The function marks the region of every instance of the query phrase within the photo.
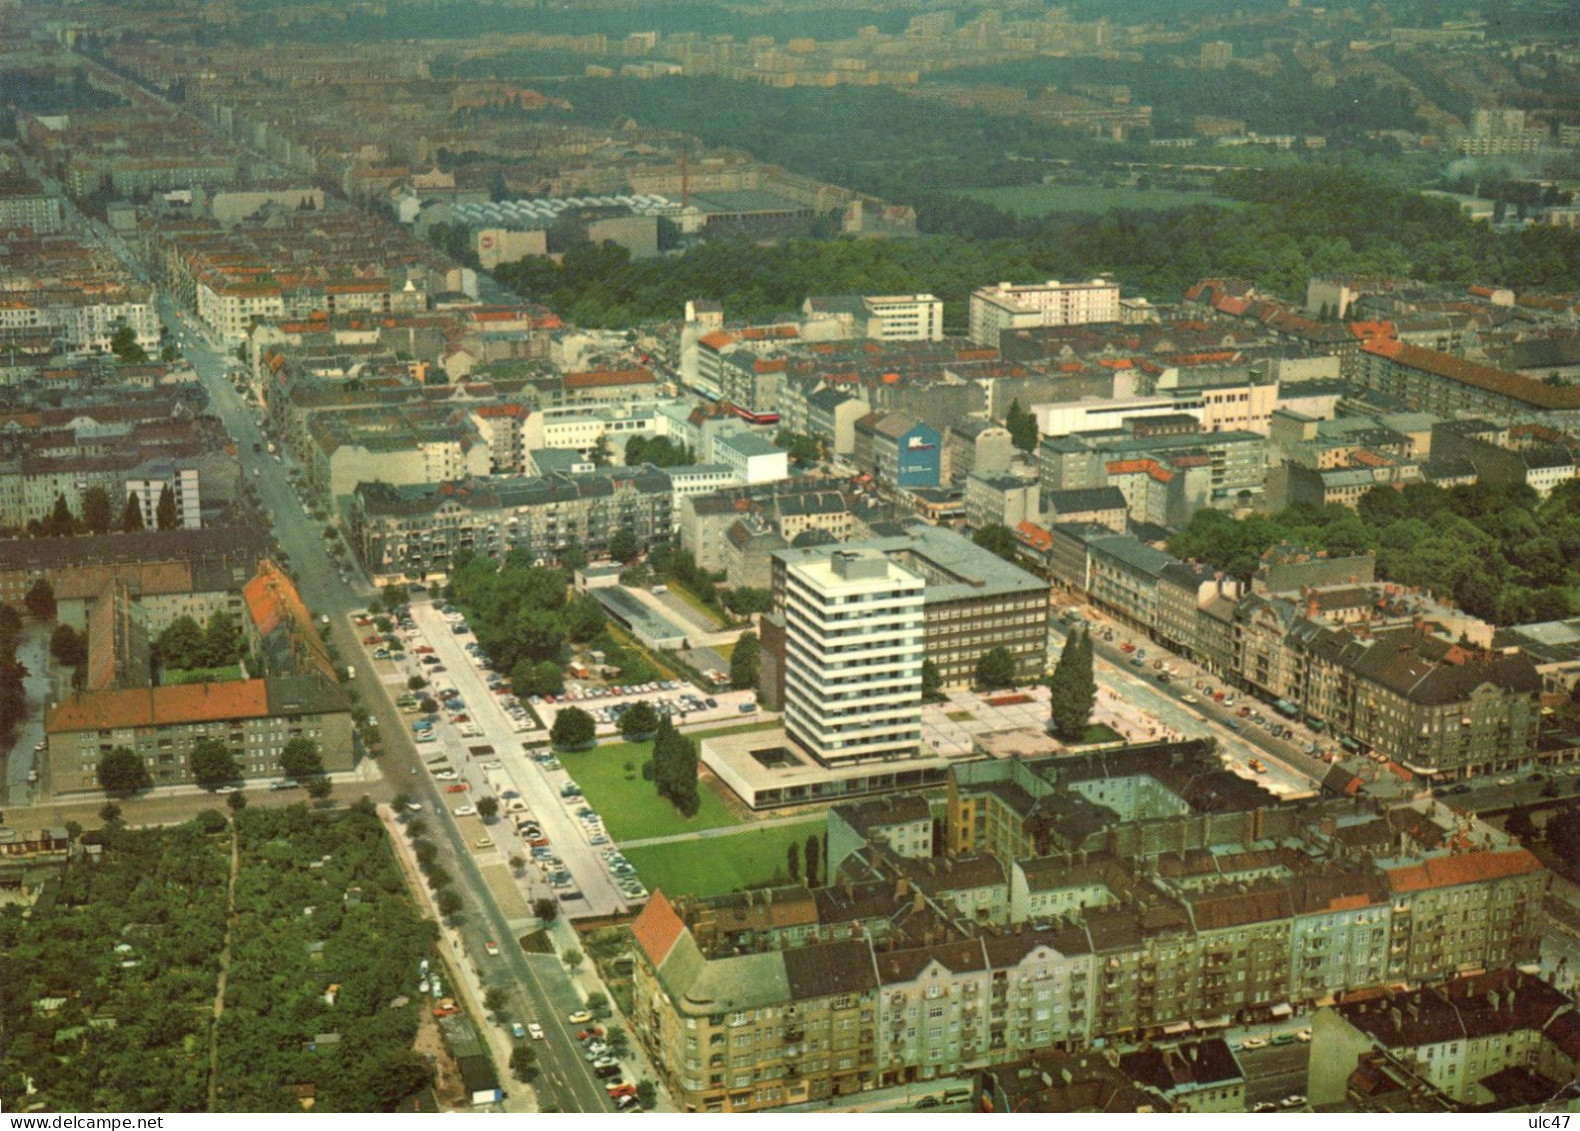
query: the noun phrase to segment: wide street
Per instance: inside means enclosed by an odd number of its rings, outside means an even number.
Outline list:
[[[461,952],[452,957],[475,968],[484,987],[500,986],[510,998],[502,1019],[542,1023],[549,1039],[532,1043],[542,1072],[534,1084],[541,1107],[570,1111],[612,1111],[602,1080],[594,1078],[563,1018],[585,1000],[556,955],[528,955],[513,941],[536,923],[522,916],[506,920],[460,826],[448,811],[452,795],[441,793],[421,767],[405,723],[364,654],[346,612],[365,606],[373,591],[352,568],[343,582],[320,525],[305,512],[288,477],[288,456],[274,457],[251,409],[233,388],[227,373],[228,355],[205,340],[188,318],[178,318],[168,299],[160,299],[161,317],[197,372],[210,397],[210,407],[236,442],[244,480],[255,492],[258,521],[269,523],[305,602],[315,616],[330,616],[331,639],[342,660],[357,669],[350,683],[384,735],[384,751],[375,764],[364,761],[357,774],[336,776],[335,799],[343,802],[364,794],[385,802],[401,790],[422,804],[430,838],[440,850],[439,863],[453,878],[464,908],[458,919]],[[200,789],[158,790],[122,803],[124,817],[131,826],[179,822],[206,808],[223,807],[223,799]],[[75,821],[92,828],[100,823],[101,795],[67,795],[58,801],[44,793],[30,806],[7,811],[8,823],[25,827]],[[254,787],[245,791],[250,804],[281,805],[302,801],[302,793]],[[488,692],[467,687],[469,700],[487,700]],[[506,1090],[513,1086],[506,1064],[498,1066]],[[485,941],[499,944],[498,957],[487,956]],[[457,674],[470,665],[457,656]]]

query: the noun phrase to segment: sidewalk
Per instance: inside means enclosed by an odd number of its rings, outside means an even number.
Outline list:
[[[424,911],[438,923],[441,942],[437,956],[455,996],[463,998],[467,1014],[490,1052],[506,1098],[497,1108],[508,1113],[536,1113],[541,1110],[535,1088],[516,1080],[509,1069],[512,1040],[501,1028],[488,1022],[488,1012],[482,1004],[484,992],[476,970],[468,959],[460,932],[445,925],[434,902],[434,894],[425,880],[413,856],[402,826],[387,805],[381,804],[377,808],[409,887],[415,893]]]
[[[678,1110],[668,1095],[661,1076],[655,1071],[629,1021],[621,1012],[614,997],[603,982],[593,959],[585,954],[583,942],[568,921],[562,915],[548,928],[560,954],[571,948],[584,954],[584,961],[575,971],[569,972],[570,979],[584,1002],[594,992],[603,993],[608,1002],[609,1019],[604,1023],[606,1028],[617,1025],[626,1029],[629,1039],[627,1049],[621,1058],[630,1068],[637,1081],[647,1079],[655,1085],[655,1105],[649,1111],[673,1113]]]

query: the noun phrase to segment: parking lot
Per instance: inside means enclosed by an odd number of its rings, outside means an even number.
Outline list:
[[[525,899],[554,897],[569,918],[623,912],[644,901],[649,893],[550,745],[547,732],[559,710],[575,705],[593,716],[600,736],[616,735],[620,713],[641,699],[680,725],[754,721],[761,717],[752,692],[705,693],[677,679],[632,686],[603,686],[587,681],[570,680],[563,695],[518,702],[503,676],[495,672],[459,612],[421,600],[412,604],[390,633],[379,633],[371,616],[354,618],[366,654],[407,719],[423,766],[452,800],[450,817],[460,822],[474,853],[496,863],[516,856],[527,862],[519,881]],[[477,800],[491,796],[500,803],[497,819],[483,824],[477,814]],[[425,696],[434,699],[439,710],[423,714],[418,707]],[[429,685],[413,692],[407,685],[412,675],[421,675]]]

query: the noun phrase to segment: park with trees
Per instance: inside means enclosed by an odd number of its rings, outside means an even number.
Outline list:
[[[1170,552],[1183,559],[1196,559],[1244,581],[1257,571],[1262,554],[1275,545],[1289,543],[1337,556],[1375,552],[1378,578],[1419,588],[1497,625],[1567,618],[1579,608],[1574,597],[1580,590],[1580,480],[1563,483],[1542,501],[1526,486],[1480,484],[1443,488],[1426,483],[1373,488],[1360,498],[1356,507],[1295,505],[1270,516],[1254,515],[1238,520],[1219,510],[1200,510],[1169,543]]]

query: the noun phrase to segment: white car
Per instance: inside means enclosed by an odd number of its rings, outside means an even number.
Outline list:
[[[534,1023],[529,1023],[527,1029],[529,1036],[535,1040],[545,1040],[545,1034],[540,1024]]]
[[[456,807],[453,811],[454,815],[459,817],[476,815],[477,809],[472,805],[463,805]]]

